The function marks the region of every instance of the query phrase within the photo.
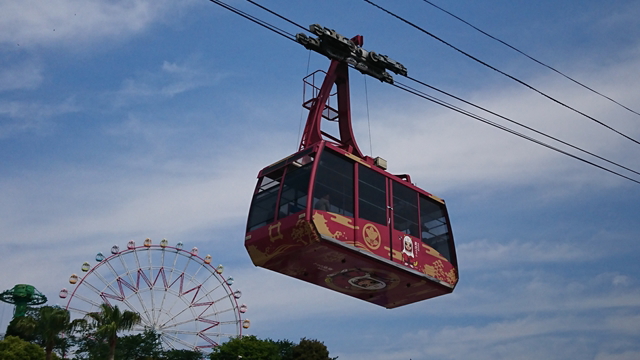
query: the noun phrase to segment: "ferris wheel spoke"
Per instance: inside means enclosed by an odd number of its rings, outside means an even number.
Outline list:
[[[97,294],[97,295],[101,295],[102,292],[93,285],[88,281],[82,281],[80,285],[84,285],[85,286],[93,292]]]
[[[94,306],[97,308],[99,308],[101,304],[102,303],[95,302],[95,301],[85,297],[84,296],[80,294],[76,294],[74,297],[85,302]]]
[[[166,307],[169,311],[167,312],[173,313],[173,308],[178,305],[185,305],[183,306],[188,307],[190,306],[190,302],[183,296],[183,294],[178,291],[168,288],[166,293],[170,293],[173,295],[174,299],[171,305],[167,307]]]
[[[214,333],[202,332],[201,334],[209,337],[222,338],[229,338],[237,336],[237,334],[225,333]]]
[[[202,333],[202,331],[184,330],[164,330],[164,333],[167,334],[171,334],[176,335],[180,334],[189,335],[196,335]]]
[[[238,321],[224,321],[219,323],[221,324],[219,325],[234,325],[238,324]]]
[[[138,257],[138,248],[133,248],[132,250],[133,252],[137,268],[135,269],[136,275],[136,280],[135,285],[136,291],[134,291],[139,301],[144,313],[148,315],[149,312],[147,308],[146,303],[142,298],[140,290],[140,279],[141,275],[140,272],[143,271]]]
[[[123,250],[122,256],[118,256],[125,272],[125,275],[127,275],[131,284],[135,284],[135,282],[129,271],[129,266],[125,263],[124,259],[124,255],[133,252],[130,250],[125,250],[124,252]],[[117,277],[121,277],[117,274],[116,275]]]
[[[216,317],[227,312],[236,310],[234,309],[236,308],[226,308],[226,309],[218,311],[205,315],[200,315],[200,318],[204,319],[208,319],[212,317]]]
[[[128,245],[125,251],[112,250],[113,255],[101,260],[78,282],[76,290],[71,293],[67,306],[74,316],[83,316],[92,311],[98,311],[102,302],[117,304],[123,308],[141,314],[141,323],[131,330],[131,333],[141,333],[147,328],[154,328],[160,336],[161,343],[164,348],[187,348],[209,352],[223,340],[241,334],[241,312],[233,293],[227,282],[210,263],[209,258],[203,259],[193,252],[179,248],[148,244],[144,246]]]
[[[167,287],[165,286],[163,293],[162,300],[159,309],[164,309],[165,307],[165,302],[168,294],[170,293]],[[157,315],[154,319],[154,323],[156,323],[160,321],[160,316],[162,315],[162,311],[158,311],[157,314]]]
[[[176,349],[176,348],[172,342],[168,341],[168,337],[161,335],[160,338],[161,342],[165,344],[166,344],[167,347],[172,349]]]
[[[112,282],[108,281],[103,275],[96,271],[96,272],[93,273],[114,293],[112,294],[118,294],[119,292],[118,290],[113,287]]]
[[[216,303],[217,303],[227,298],[229,299],[234,297],[233,294],[228,294],[224,296],[223,296],[218,299],[213,302]]]
[[[136,285],[135,285],[138,291],[135,293],[139,294],[140,284],[140,279],[141,275],[140,272],[142,271],[142,267],[141,267],[138,255],[138,248],[134,248],[133,251],[134,256],[136,263]],[[140,300],[141,304],[145,312],[147,311],[146,308],[144,301]]]
[[[171,267],[171,271],[168,278],[168,283],[171,284],[173,280],[173,273],[176,269],[178,258],[180,253],[178,249],[176,249],[174,258],[173,263]]]
[[[181,326],[182,325],[194,322],[198,321],[197,320],[197,318],[191,318],[178,322],[172,323],[168,325],[163,325],[162,328],[166,330],[164,331],[170,331],[167,329],[170,329]],[[178,331],[176,330],[171,330],[174,331]]]
[[[182,345],[191,349],[195,349],[196,347],[196,345],[190,343],[178,337],[168,334],[164,334],[160,336],[168,337],[167,338],[172,340],[175,342],[182,344]]]
[[[166,321],[160,326],[165,327],[175,326],[193,321],[196,317],[191,308],[192,307],[186,307],[186,308],[182,310]],[[166,325],[170,322],[174,320],[184,313],[188,311],[189,310],[191,310],[193,315],[190,320],[188,320],[181,322],[176,323],[172,323],[172,325]]]
[[[189,280],[189,282],[194,281],[194,280],[197,276],[199,272],[203,267],[203,266],[199,267],[198,267],[196,271],[191,276]]]
[[[149,286],[151,287],[155,286],[156,281],[157,282],[158,278],[153,276],[153,265],[151,257],[152,253],[151,251],[147,251],[147,256],[149,267],[149,280],[154,279],[152,285]],[[151,305],[151,319],[155,319],[155,293],[152,289],[152,291],[150,291]],[[158,276],[160,275],[160,272],[158,272]]]
[[[199,304],[206,305],[208,306],[206,308],[202,310],[201,315],[208,311],[213,305],[214,308],[219,301],[220,300],[213,301],[209,301],[205,302],[203,301],[205,298],[210,299],[210,295],[221,286],[216,287],[205,294],[193,303],[195,304]],[[226,296],[230,295],[228,292]]]
[[[74,312],[80,314],[82,314],[83,317],[87,315],[88,313],[87,311],[73,307],[68,307],[67,310],[71,311],[69,312]]]
[[[195,301],[196,302],[200,302],[200,300],[207,296],[221,287],[223,283],[221,283],[219,284],[207,292]],[[211,273],[203,282],[202,280],[202,284],[206,284],[208,282],[211,277],[215,277],[214,274],[215,273]],[[224,280],[225,279],[221,280],[224,281]]]
[[[167,294],[168,293],[167,288],[168,284],[166,278],[165,265],[165,261],[166,249],[162,247],[160,268],[163,273],[163,284],[164,290],[162,293],[162,299],[160,304],[159,309],[163,309]],[[154,316],[154,320],[153,318],[154,323],[159,321],[160,316],[162,315],[162,311],[158,311],[156,316]]]
[[[132,274],[131,276],[131,271],[129,267],[124,260],[124,256],[118,256],[123,267],[125,274],[129,279],[130,283],[129,284],[137,290],[130,289],[136,296],[138,300],[142,305],[144,302],[138,291],[139,287],[138,285],[139,281],[134,281]],[[133,253],[135,256],[135,248],[133,249],[124,250],[123,254],[129,254]],[[124,296],[124,289],[122,289],[122,294],[125,299],[128,299],[128,297]],[[130,305],[127,305],[133,310],[135,308]],[[121,276],[117,275],[117,279],[121,279]],[[139,280],[138,278],[135,280]]]

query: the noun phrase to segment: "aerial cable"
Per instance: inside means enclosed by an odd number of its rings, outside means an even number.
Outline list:
[[[301,25],[267,8],[251,0],[246,0],[250,3],[280,18],[281,19],[286,21],[300,28],[305,31],[309,31],[308,28]]]
[[[305,108],[306,107],[302,106],[300,111],[300,115],[298,133],[295,144],[295,148],[297,151],[299,144],[297,139],[301,138],[302,134],[302,126],[304,119],[304,112]],[[305,74],[309,74],[310,65],[311,59],[311,51],[308,51],[307,69],[306,70]]]
[[[247,19],[272,31],[286,38],[295,42],[295,35],[281,29],[245,12],[238,9],[219,0],[208,0]]]
[[[418,30],[448,46],[464,55],[481,64],[509,78],[534,91],[554,102],[583,116],[630,140],[640,145],[640,141],[637,140],[621,132],[597,119],[562,102],[543,92],[519,79],[500,70],[485,62],[462,50],[431,33],[417,25],[386,9],[381,6],[376,4],[369,0],[363,0],[366,2],[413,27]]]
[[[482,117],[478,115],[434,97],[409,86],[395,82],[393,86],[419,97],[437,104],[487,124],[495,127],[532,142],[575,159],[596,167],[615,175],[636,183],[640,185],[640,181],[636,180],[632,178],[585,159],[526,135]]]
[[[369,100],[368,93],[367,80],[367,76],[363,73],[364,81],[365,96],[366,102],[366,110],[368,129],[370,152],[371,156],[373,156],[372,142],[371,127],[369,108]]]
[[[392,83],[393,86],[417,96],[467,116],[535,143],[583,162],[633,182],[640,184],[640,181],[634,179],[572,154],[536,139],[516,131],[475,114],[403,84]],[[418,80],[407,76],[407,78],[432,89],[494,115],[564,144],[629,171],[638,174],[638,172],[574,146],[561,140],[555,138],[512,120],[447,93]],[[223,7],[264,27],[277,33],[282,36],[295,41],[295,38],[288,37],[293,35],[257,18],[231,6],[219,0],[210,0],[210,1]],[[285,18],[265,8],[268,11],[284,19]],[[372,4],[369,0],[365,0],[373,5],[378,7],[378,5]],[[384,11],[388,11],[387,10],[380,8]],[[254,1],[248,0],[252,3]],[[437,39],[443,42],[443,40]]]
[[[608,96],[603,94],[588,86],[576,80],[551,66],[544,63],[536,59],[524,52],[500,39],[484,31],[454,14],[442,8],[428,0],[421,0],[426,3],[442,11],[467,25],[490,38],[508,47],[533,61],[553,71],[569,80],[586,89],[610,101],[635,114],[640,116],[640,113],[622,104]]]
[[[619,167],[635,174],[640,175],[640,172],[619,164],[593,153],[571,144],[567,142],[526,125],[504,116],[454,95],[421,81],[411,77],[407,76],[407,78],[419,84],[429,88],[466,104],[474,107],[495,116],[520,126],[526,129],[570,147],[574,149],[582,152]]]

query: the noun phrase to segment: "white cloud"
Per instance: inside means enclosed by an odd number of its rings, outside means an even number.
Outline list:
[[[579,189],[585,186],[617,186],[631,183],[588,165],[448,110],[444,110],[424,101],[409,103],[405,101],[394,108],[386,104],[372,111],[372,130],[375,152],[389,161],[390,170],[396,173],[409,173],[417,184],[437,193],[454,188],[515,185],[545,188],[548,196],[570,189]],[[562,107],[523,87],[513,85],[499,89],[485,88],[468,97],[470,101],[589,151],[636,170],[640,171],[640,157],[636,156],[638,145],[573,112]],[[637,125],[638,116],[571,83],[550,76],[538,78],[535,86],[568,104],[636,139],[640,138],[640,130]],[[636,57],[597,72],[574,75],[580,79],[632,108],[639,100],[636,85],[640,78],[636,70],[640,63],[640,58]],[[471,111],[548,143],[553,141],[531,133],[505,121],[483,114],[478,110]],[[585,154],[556,143],[552,145],[597,163],[603,163]],[[625,170],[605,164],[614,170],[629,175]],[[366,135],[361,133],[359,138],[364,139]]]
[[[124,80],[121,89],[116,92],[116,104],[121,105],[143,100],[144,101],[157,101],[162,98],[169,98],[179,94],[203,87],[211,86],[216,84],[222,79],[228,75],[223,74],[212,69],[203,67],[202,62],[195,58],[191,58],[180,64],[164,61],[160,69],[139,74],[132,78]]]
[[[24,47],[37,46],[57,46],[61,44],[75,46],[94,42],[101,39],[120,39],[142,31],[177,7],[186,5],[183,1],[178,3],[164,0],[155,1],[143,0],[121,0],[111,1],[89,0],[54,0],[45,2],[33,0],[23,1],[4,1],[0,3],[0,43]]]
[[[579,245],[556,239],[549,241],[541,241],[535,242],[515,240],[507,243],[498,243],[484,239],[464,243],[457,246],[457,252],[464,269],[472,269],[492,267],[500,267],[509,264],[520,263],[548,263],[575,262],[588,261],[606,255],[595,251],[594,247],[584,243]]]
[[[213,155],[209,155],[209,148],[199,149],[189,147],[195,152],[186,154],[182,152],[170,159],[154,159],[155,150],[162,151],[164,141],[172,141],[168,129],[154,129],[165,135],[156,135],[151,128],[138,124],[138,130],[147,134],[139,152],[112,158],[109,162],[89,167],[78,165],[59,164],[53,169],[30,172],[11,178],[5,178],[2,184],[3,196],[0,213],[6,214],[0,221],[4,228],[13,230],[4,234],[15,241],[28,243],[40,241],[38,234],[46,234],[51,240],[84,237],[116,231],[123,233],[136,233],[145,229],[154,229],[159,232],[180,229],[186,231],[231,222],[244,221],[259,169],[272,162],[284,153],[281,146],[267,146],[280,135],[274,134],[268,139],[237,139],[236,143],[212,144],[218,151]],[[232,151],[237,146],[246,146],[242,141],[249,141],[265,150],[253,158],[247,158],[244,154]],[[146,152],[147,145],[155,142],[157,146]]]
[[[61,115],[76,112],[79,110],[73,99],[68,99],[58,104],[44,104],[38,101],[0,101],[0,119],[5,118],[0,125],[0,139],[5,138],[20,133],[28,131],[35,131],[33,132],[45,131],[53,126],[50,119]]]
[[[29,90],[37,88],[43,82],[42,66],[33,62],[25,62],[13,65],[7,65],[0,69],[0,91],[19,90]]]

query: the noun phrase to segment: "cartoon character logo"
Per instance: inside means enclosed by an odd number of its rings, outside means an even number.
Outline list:
[[[379,249],[381,242],[381,237],[379,232],[375,225],[368,224],[363,227],[363,235],[366,245],[373,250]]]
[[[402,257],[404,265],[414,268],[418,265],[418,261],[415,258],[414,250],[414,246],[413,242],[409,236],[405,235],[403,238],[403,244]]]

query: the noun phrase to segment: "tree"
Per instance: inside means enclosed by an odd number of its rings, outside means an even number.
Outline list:
[[[142,359],[158,359],[162,352],[162,346],[160,342],[160,335],[147,328],[143,333],[124,336],[118,340],[116,351],[116,359],[127,359],[131,360]]]
[[[259,339],[254,336],[244,336],[241,338],[234,338],[229,341],[214,348],[210,358],[212,360],[236,360],[240,358],[244,360],[334,360],[338,358],[329,358],[329,351],[323,343],[317,340],[310,340],[303,337],[298,345],[288,340],[284,340],[274,341],[270,339],[263,340]]]
[[[6,330],[5,336],[14,336],[18,337],[23,340],[30,342],[36,341],[36,335],[32,333],[26,333],[24,327],[18,327],[18,323],[22,321],[24,317],[31,317],[36,318],[38,315],[38,308],[29,307],[25,315],[21,316],[15,317],[11,320]]]
[[[296,344],[290,341],[285,339],[286,340],[279,340],[275,342],[279,349],[279,356],[280,356],[282,360],[289,360],[293,359],[293,349],[296,345]]]
[[[22,316],[14,319],[10,325],[24,340],[34,341],[44,347],[46,360],[52,360],[54,347],[62,342],[61,334],[72,331],[78,324],[78,322],[71,322],[69,312],[65,309],[55,306],[42,306],[34,314],[27,316]]]
[[[189,350],[183,350],[174,349],[163,352],[161,359],[166,360],[200,360],[203,358],[203,354],[201,352]]]
[[[0,359],[7,360],[45,360],[45,353],[43,349],[37,345],[23,340],[15,336],[7,336],[5,339],[0,341]]]
[[[86,318],[92,322],[92,326],[96,329],[95,334],[97,338],[106,340],[109,347],[109,351],[108,360],[114,360],[117,341],[118,341],[118,332],[131,330],[133,327],[141,322],[141,318],[138,313],[126,310],[122,311],[116,306],[112,306],[104,303],[100,305],[100,311],[87,314]]]
[[[313,340],[302,338],[299,344],[293,347],[292,354],[292,360],[333,360],[338,358],[330,358],[328,350],[324,343],[317,340]]]
[[[262,340],[257,338],[256,336],[251,335],[235,338],[234,338],[214,348],[210,358],[212,360],[238,360],[241,355],[242,360],[281,360],[280,351],[280,347],[271,339]]]

